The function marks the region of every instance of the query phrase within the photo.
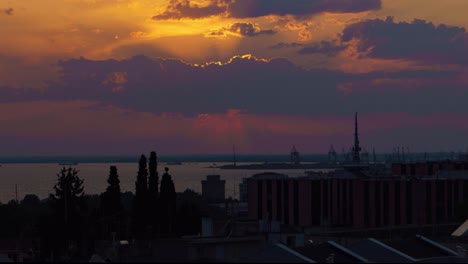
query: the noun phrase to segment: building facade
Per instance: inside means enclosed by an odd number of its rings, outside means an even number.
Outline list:
[[[392,164],[392,171],[393,175],[398,176],[407,176],[424,177],[437,176],[441,172],[453,172],[460,171],[464,172],[468,171],[468,161],[442,161],[440,162],[427,162],[405,163],[396,163]]]
[[[248,201],[248,194],[249,190],[248,185],[248,180],[251,179],[258,179],[256,180],[265,179],[275,180],[280,179],[287,179],[288,177],[289,176],[283,174],[271,172],[263,172],[265,173],[260,173],[256,174],[249,178],[244,178],[242,179],[242,183],[239,184],[239,198],[240,202],[244,202],[247,203]]]
[[[207,175],[206,180],[202,180],[202,197],[208,201],[209,202],[223,202],[225,198],[225,180],[221,180],[219,175]]]
[[[360,228],[368,228],[390,226],[435,224],[453,222],[457,205],[468,201],[468,179],[425,179],[421,180],[413,179],[377,178],[370,179],[362,178],[329,178],[306,177],[302,178],[270,179],[258,179],[252,178],[248,180],[248,195],[249,217],[253,219],[263,219],[268,218],[286,224],[303,227],[324,225]]]

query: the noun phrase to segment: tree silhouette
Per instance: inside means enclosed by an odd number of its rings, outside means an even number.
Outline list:
[[[143,237],[148,221],[146,215],[148,211],[148,179],[147,160],[145,156],[141,155],[139,162],[139,166],[136,183],[135,184],[135,196],[133,210],[133,228],[135,236],[139,238]]]
[[[120,227],[119,224],[121,219],[121,215],[123,208],[121,200],[121,196],[120,181],[118,177],[117,166],[110,166],[110,171],[109,176],[107,181],[109,185],[108,186],[105,192],[101,194],[101,210],[107,227],[106,231],[120,231]]]
[[[158,216],[158,212],[159,184],[159,179],[157,169],[157,157],[156,152],[150,152],[149,165],[149,178],[148,195],[149,203],[148,207],[150,215],[150,221],[155,233],[159,233],[159,224],[157,214]]]
[[[83,185],[84,181],[78,177],[78,170],[64,167],[57,175],[58,181],[54,186],[55,194],[50,194],[49,198],[51,205],[55,212],[55,222],[53,238],[55,243],[60,246],[59,250],[63,252],[72,248],[72,243],[78,243],[81,238],[82,232],[82,213],[86,210],[86,206],[84,198],[84,189]]]
[[[77,216],[84,205],[83,203],[84,189],[83,185],[84,181],[78,177],[78,170],[70,168],[67,169],[64,167],[57,176],[59,181],[54,185],[55,194],[51,194],[50,197],[51,201],[53,202],[58,213],[61,213],[58,215],[63,215],[63,219],[65,224],[69,223]]]
[[[177,214],[176,212],[177,231],[178,235],[182,236],[187,235],[198,235],[201,231],[201,219],[203,215],[203,210],[207,210],[207,206],[200,195],[194,191],[190,189],[186,189],[183,193],[177,193]]]
[[[27,194],[23,199],[21,202],[21,205],[24,206],[32,208],[37,207],[35,208],[39,207],[40,203],[40,200],[38,196],[34,194]]]
[[[102,202],[102,206],[107,215],[113,215],[118,213],[122,210],[121,195],[120,182],[116,166],[110,166],[110,171],[109,176],[107,181],[109,185],[106,190],[101,196]]]
[[[174,235],[175,231],[175,225],[176,203],[176,194],[174,184],[171,178],[171,176],[168,172],[169,168],[165,167],[165,172],[162,177],[160,189],[160,196],[159,203],[161,215],[161,234],[165,236],[170,236]]]
[[[149,162],[149,192],[151,196],[155,199],[157,199],[159,194],[159,178],[157,170],[157,156],[156,152],[152,151],[150,155]]]

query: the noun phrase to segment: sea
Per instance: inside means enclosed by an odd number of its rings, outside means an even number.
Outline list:
[[[79,177],[84,179],[85,194],[99,194],[106,190],[110,166],[117,166],[121,189],[124,193],[128,191],[134,192],[138,166],[139,155],[131,155],[127,156],[102,156],[98,157],[86,156],[30,157],[0,157],[0,202],[4,203],[17,198],[20,202],[26,194],[35,194],[41,199],[47,198],[53,191],[53,187],[57,180],[57,175],[63,167],[62,163],[77,163],[71,166],[79,171]],[[179,155],[159,157],[158,173],[161,177],[164,172],[164,167],[168,167],[177,192],[182,192],[188,188],[201,193],[201,181],[205,179],[207,175],[220,175],[221,179],[225,181],[226,197],[239,198],[239,185],[243,179],[258,173],[266,172],[262,170],[229,170],[209,167],[216,167],[231,164],[236,160],[238,165],[251,164],[258,164],[268,162],[290,162],[290,155],[227,155]],[[300,156],[304,163],[326,162],[329,155],[317,154],[305,154]],[[286,174],[291,177],[305,176],[305,171],[301,169],[289,170],[274,170],[274,172]],[[432,153],[427,155],[434,159],[443,159],[448,158],[454,153]],[[387,154],[377,154],[377,160],[384,160]],[[419,157],[426,157],[426,154],[419,153]],[[181,165],[173,165],[177,162]]]
[[[4,203],[17,198],[20,202],[26,194],[35,194],[41,199],[47,198],[53,191],[53,187],[57,180],[59,171],[64,167],[72,167],[79,170],[78,176],[83,179],[86,194],[99,194],[106,190],[110,166],[117,166],[122,192],[135,191],[135,184],[138,168],[138,156],[130,156],[126,157],[16,157],[0,158],[0,202]],[[172,177],[177,192],[182,192],[188,188],[201,193],[201,181],[205,179],[207,175],[220,175],[221,179],[225,181],[226,197],[239,198],[239,185],[243,179],[265,171],[261,170],[228,170],[209,167],[217,167],[233,163],[233,155],[200,155],[198,156],[168,156],[158,162],[158,172],[161,178],[165,167],[169,167],[169,173]],[[237,157],[239,165],[269,162],[286,162],[290,156],[280,155],[246,155]],[[274,170],[274,172],[283,173],[291,177],[305,176],[304,170]],[[59,165],[64,163],[76,163],[76,165]],[[323,156],[319,158],[315,160],[322,160]]]

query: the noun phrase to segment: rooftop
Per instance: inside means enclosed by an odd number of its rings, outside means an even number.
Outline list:
[[[324,263],[330,261],[332,257],[335,263],[358,263],[363,262],[344,252],[339,250],[331,245],[332,244],[328,243],[313,244],[309,244],[304,247],[294,249],[299,253],[316,261],[320,263]]]
[[[258,253],[254,255],[243,258],[238,262],[261,263],[315,263],[315,261],[281,244],[276,244],[274,245],[269,245],[264,249]]]
[[[419,259],[452,256],[447,252],[443,251],[438,248],[431,245],[425,242],[420,239],[415,237],[410,239],[391,241],[386,243],[387,245],[400,251],[414,258]]]

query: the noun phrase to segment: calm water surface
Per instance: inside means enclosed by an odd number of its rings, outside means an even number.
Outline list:
[[[3,164],[0,168],[0,202],[6,203],[8,201],[15,198],[15,184],[17,184],[18,192],[18,199],[20,200],[27,194],[36,194],[42,199],[48,197],[49,193],[53,192],[53,187],[57,180],[57,174],[63,166],[51,163],[34,163],[26,164]],[[172,178],[175,184],[176,191],[181,192],[189,188],[201,193],[201,181],[206,178],[206,175],[215,174],[221,175],[221,179],[226,180],[226,196],[238,197],[239,193],[239,184],[244,177],[249,177],[254,174],[264,172],[261,170],[224,170],[209,168],[214,163],[210,162],[204,163],[185,163],[181,165],[171,165],[159,164],[158,169],[160,178],[164,172],[164,167],[169,167]],[[98,194],[102,192],[106,189],[109,170],[109,166],[113,165],[117,166],[122,192],[130,191],[134,192],[135,188],[135,183],[138,167],[138,163],[81,163],[73,167],[79,170],[79,176],[84,179],[85,193],[90,194]],[[274,172],[287,174],[292,177],[300,176],[304,176],[304,170],[275,170]],[[215,163],[220,166],[228,163]],[[253,164],[251,163],[239,163],[239,165],[244,164]]]

